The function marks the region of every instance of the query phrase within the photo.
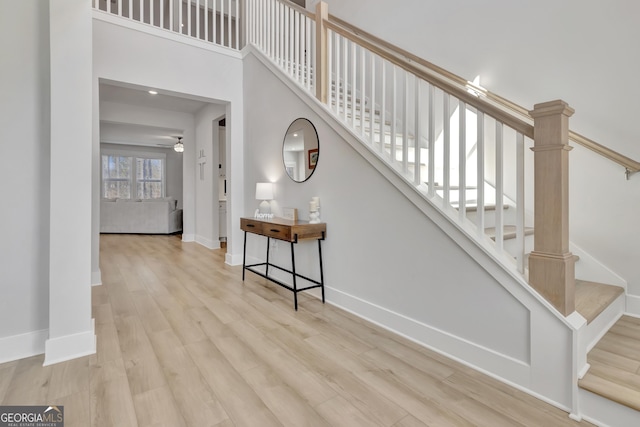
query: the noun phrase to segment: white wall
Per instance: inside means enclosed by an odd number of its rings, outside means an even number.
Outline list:
[[[504,0],[491,0],[480,3],[468,0],[439,1],[433,0],[399,0],[391,4],[383,0],[327,0],[330,13],[469,80],[480,74],[482,86],[527,108],[537,103],[558,99],[566,100],[576,111],[570,122],[571,129],[636,160],[640,160],[640,133],[636,125],[637,100],[640,95],[640,87],[635,82],[640,64],[640,57],[635,53],[634,42],[640,38],[640,28],[636,22],[640,12],[640,3],[629,0],[582,0],[519,2]],[[628,291],[640,297],[640,276],[634,262],[640,257],[640,222],[635,214],[640,211],[640,175],[624,182],[622,167],[593,155],[578,147],[570,154],[571,182],[571,239],[628,282]],[[634,312],[640,315],[640,298]]]
[[[243,135],[242,94],[242,61],[239,53],[217,48],[208,48],[177,35],[173,39],[153,36],[161,31],[145,27],[144,32],[108,22],[110,17],[96,14],[94,21],[93,41],[94,45],[94,77],[141,86],[153,87],[180,96],[195,96],[199,99],[227,103],[225,114],[229,131],[227,171],[229,193],[227,209],[235,220],[230,230],[239,229],[239,213],[243,208],[242,186],[243,174],[242,158],[244,139]],[[183,184],[184,232],[183,237],[188,236],[195,240],[196,212],[195,189],[197,152],[195,145],[185,143]],[[228,251],[227,258],[236,263],[241,254],[242,244],[240,233],[235,230],[228,240]]]
[[[51,102],[51,133],[49,279],[49,336],[45,344],[45,365],[54,363],[94,353],[96,346],[91,313],[91,293],[92,271],[91,267],[92,241],[92,132],[93,110],[92,49],[91,36],[92,30],[91,5],[83,0],[58,0],[50,3],[49,21]]]
[[[251,216],[259,203],[252,197],[256,182],[275,182],[275,208],[296,207],[301,219],[308,219],[309,200],[314,196],[320,197],[321,217],[327,224],[327,239],[323,244],[324,266],[327,300],[473,365],[547,397],[565,407],[569,405],[570,361],[570,334],[568,328],[519,284],[507,288],[508,278],[497,279],[499,273],[487,271],[357,153],[334,128],[285,86],[253,56],[245,58],[245,115],[247,146],[245,154],[245,216]],[[313,176],[305,183],[294,183],[285,173],[282,162],[282,141],[289,124],[298,117],[306,117],[314,123],[318,131],[320,152],[319,161]],[[317,245],[307,243],[296,246],[297,269],[318,278]],[[265,241],[250,235],[247,250],[247,259],[264,259]],[[275,262],[286,267],[290,266],[289,246],[280,242],[269,254]]]
[[[3,198],[8,202],[2,212],[2,238],[0,244],[0,362],[42,353],[49,323],[49,175],[50,171],[49,46],[49,3],[36,0],[27,0],[18,2],[0,2],[0,49],[5,66],[0,81],[0,134],[5,142],[0,160],[0,178],[4,183]]]

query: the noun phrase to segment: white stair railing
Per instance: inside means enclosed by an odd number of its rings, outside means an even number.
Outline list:
[[[240,34],[240,0],[92,0],[94,9],[152,26],[188,36],[197,39],[236,50],[242,48]]]
[[[247,7],[246,32],[247,42],[255,46],[276,64],[294,80],[307,90],[314,94],[315,89],[314,74],[316,53],[315,26],[314,18],[303,9],[291,3],[274,0],[247,0]]]
[[[323,23],[327,28],[327,106],[338,119],[421,193],[449,215],[452,221],[478,230],[470,234],[486,243],[490,242],[484,231],[487,212],[495,211],[494,245],[497,251],[507,254],[506,260],[513,260],[520,272],[524,273],[526,218],[532,218],[531,214],[525,215],[525,184],[524,180],[525,144],[532,145],[532,127],[530,123],[521,123],[487,104],[476,93],[470,94],[467,88],[440,81],[417,67],[412,67],[391,53],[377,48],[359,36],[328,20]],[[255,46],[310,93],[314,94],[314,62],[309,60],[315,57],[315,15],[286,1],[276,0],[247,0],[247,41]],[[508,225],[515,229],[515,239],[506,246],[503,228]],[[475,214],[472,222],[467,214],[471,207]],[[508,207],[509,215],[503,213]]]

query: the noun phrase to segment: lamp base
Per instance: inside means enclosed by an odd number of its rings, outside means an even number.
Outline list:
[[[260,204],[258,209],[260,214],[270,214],[271,212],[271,207],[269,201],[265,200],[263,200]]]

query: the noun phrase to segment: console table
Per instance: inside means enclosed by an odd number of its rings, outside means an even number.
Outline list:
[[[323,304],[325,300],[321,243],[326,237],[326,223],[311,224],[306,221],[275,218],[266,220],[250,218],[241,218],[241,228],[244,232],[243,265],[243,282],[245,278],[245,271],[248,270],[273,282],[293,292],[295,310],[299,309],[297,296],[298,292],[316,288],[321,288]],[[302,240],[317,240],[320,271],[320,282],[297,273],[295,261],[294,245]],[[248,265],[246,263],[246,245],[248,233],[267,237],[266,262]],[[289,270],[270,263],[269,259],[270,239],[272,238],[288,242],[291,246],[291,255],[292,269]],[[278,269],[292,275],[293,285],[291,286],[269,276],[269,266]],[[297,278],[304,279],[314,285],[298,289]],[[255,270],[260,266],[265,266],[265,273]]]

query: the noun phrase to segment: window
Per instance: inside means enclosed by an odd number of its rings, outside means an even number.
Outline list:
[[[138,158],[136,160],[136,176],[137,198],[142,199],[160,198],[164,196],[163,191],[163,159]]]
[[[108,153],[102,152],[102,198],[113,199],[117,198],[126,199],[145,199],[162,198],[165,194],[165,159],[164,154],[148,153],[137,153],[133,154],[125,153]]]
[[[131,198],[132,157],[117,156],[113,155],[102,155],[102,179],[103,197],[110,199],[120,198],[127,199]]]

